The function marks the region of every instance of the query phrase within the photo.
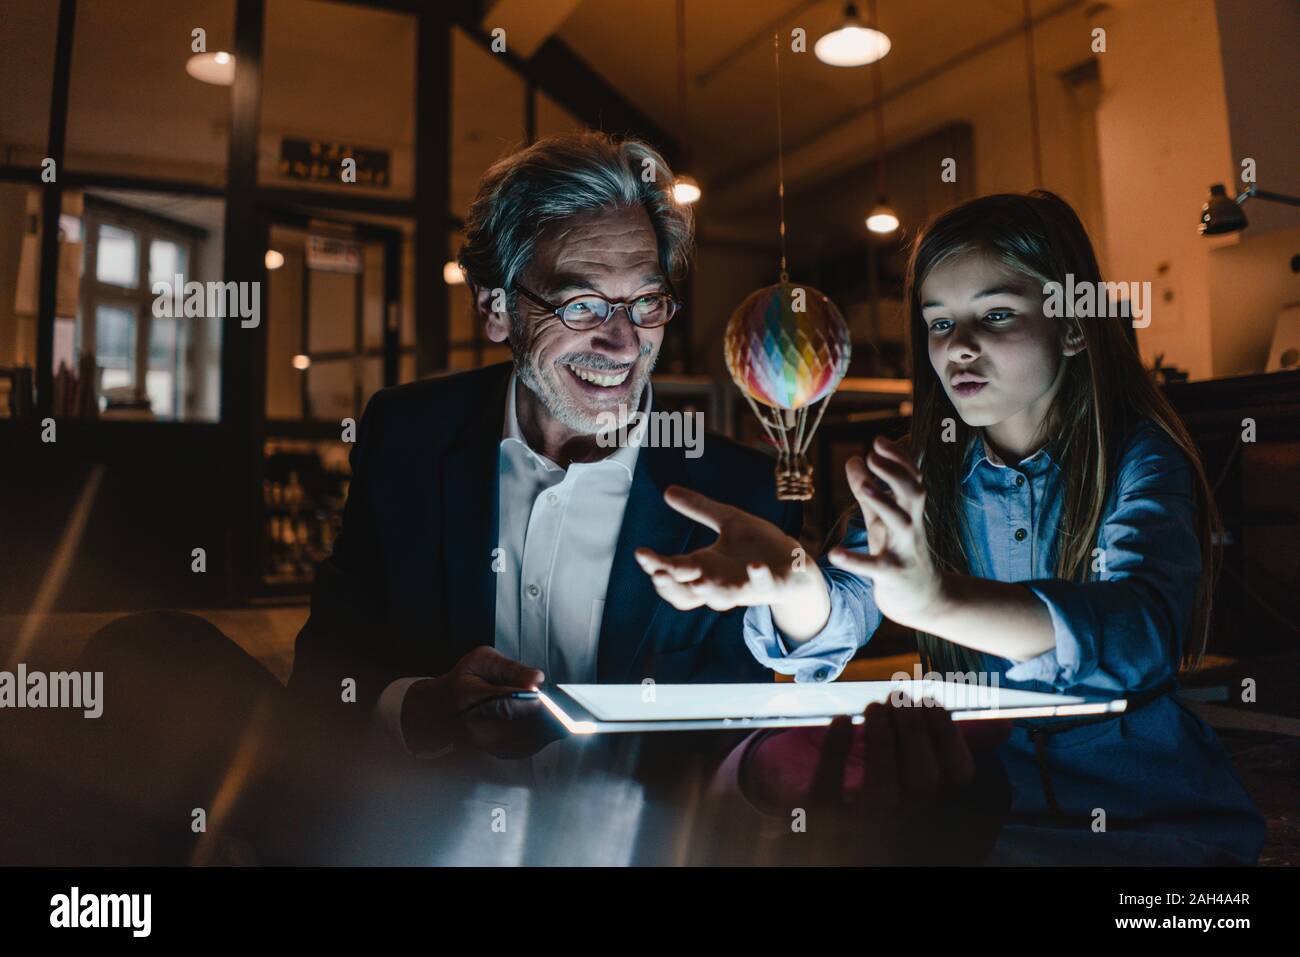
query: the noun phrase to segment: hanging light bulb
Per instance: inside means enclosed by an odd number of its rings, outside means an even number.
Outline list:
[[[690,175],[683,174],[677,176],[674,181],[674,198],[679,205],[689,205],[699,200],[702,194],[702,190],[698,181]]]
[[[443,269],[443,277],[446,284],[451,285],[459,285],[464,283],[465,279],[458,261],[452,260],[445,263]]]
[[[866,218],[865,225],[871,231],[878,234],[888,234],[893,232],[900,226],[900,220],[892,208],[885,201],[882,197]]]
[[[679,118],[683,148],[682,165],[689,161],[690,128],[687,104],[687,72],[686,49],[685,0],[677,0],[676,9],[677,55],[677,85]],[[703,194],[699,181],[691,175],[680,174],[675,177],[673,186],[674,198],[679,205],[689,205],[698,201]]]
[[[879,30],[862,26],[855,3],[847,3],[845,8],[844,25],[820,38],[813,48],[817,58],[828,65],[840,67],[853,67],[871,64],[883,58],[890,50],[892,45],[889,37]]]
[[[195,54],[187,60],[185,68],[189,75],[200,81],[216,85],[229,86],[233,85],[235,69],[235,57],[230,53],[222,51]]]
[[[898,216],[887,203],[885,197],[885,172],[886,154],[883,83],[881,75],[882,65],[877,61],[872,68],[873,97],[875,105],[876,151],[877,203],[865,219],[865,225],[869,231],[882,235],[893,233],[901,225]],[[877,0],[869,0],[870,21],[873,27],[878,24]]]
[[[281,268],[284,263],[284,257],[282,253],[274,249],[267,249],[264,260],[266,270],[275,270]]]

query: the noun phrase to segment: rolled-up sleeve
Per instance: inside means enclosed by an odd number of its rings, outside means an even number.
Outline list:
[[[1079,684],[1116,691],[1142,691],[1159,687],[1177,672],[1201,574],[1201,554],[1197,531],[1197,505],[1192,472],[1186,457],[1170,441],[1150,437],[1133,445],[1118,470],[1116,504],[1101,526],[1093,565],[1096,581],[1078,582],[1055,579],[1023,582],[1049,609],[1055,640],[1054,649],[1009,668],[1005,676],[1012,681],[1039,681],[1062,691]]]
[[[817,635],[789,651],[776,626],[769,606],[758,606],[748,609],[744,619],[744,638],[751,652],[762,665],[779,673],[793,676],[796,682],[822,682],[836,679],[860,647],[866,643],[880,624],[882,617],[873,599],[870,582],[831,565],[823,557],[818,566],[826,581],[831,607],[827,623]],[[863,552],[867,550],[867,533],[860,522],[850,523],[841,547]]]

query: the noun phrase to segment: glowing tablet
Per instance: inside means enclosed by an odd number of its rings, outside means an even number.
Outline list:
[[[869,702],[887,702],[892,695],[905,695],[917,702],[928,699],[949,711],[955,721],[1007,718],[1038,718],[1095,715],[1124,712],[1125,700],[1059,695],[972,684],[912,680],[899,681],[837,682],[824,684],[790,683],[584,685],[562,684],[538,694],[541,701],[571,734],[676,730],[738,729],[827,725],[837,715],[853,716],[856,724]]]

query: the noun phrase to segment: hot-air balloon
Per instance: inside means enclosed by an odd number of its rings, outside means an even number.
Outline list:
[[[813,494],[812,468],[805,455],[832,394],[847,371],[851,350],[849,331],[843,317],[829,297],[810,286],[791,283],[784,276],[782,282],[752,292],[732,314],[725,332],[725,358],[729,373],[749,403],[770,441],[777,448],[776,487],[778,500],[809,500]]]

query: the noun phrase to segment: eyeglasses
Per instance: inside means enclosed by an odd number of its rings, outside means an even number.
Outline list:
[[[569,329],[575,331],[589,331],[599,327],[609,320],[619,308],[626,308],[630,321],[640,328],[655,328],[666,324],[683,305],[667,293],[651,293],[639,296],[629,301],[612,301],[595,294],[579,295],[556,306],[516,283],[515,288],[529,300],[551,312]]]

